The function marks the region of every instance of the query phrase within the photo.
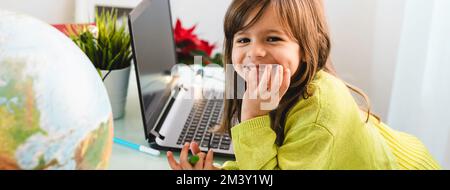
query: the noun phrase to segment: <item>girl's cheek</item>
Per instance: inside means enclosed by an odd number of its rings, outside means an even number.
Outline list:
[[[233,64],[238,64],[242,63],[241,56],[242,58],[242,53],[240,51],[234,50],[233,50],[232,54],[232,58]]]
[[[233,67],[236,72],[237,72],[240,77],[244,78],[244,72],[241,64],[233,64]]]
[[[296,68],[294,64],[288,60],[284,60],[284,62],[278,63],[283,67],[283,71],[286,71],[288,68],[291,72],[291,77],[295,74],[291,71],[294,71],[295,67]]]
[[[283,68],[284,70],[289,69],[291,72],[291,78],[294,75],[297,70],[299,66],[299,61],[296,60],[298,59],[293,59],[295,60],[285,60],[285,64],[283,64]]]
[[[298,69],[299,67],[300,62],[299,64],[300,61],[295,62],[297,63],[292,63],[289,68],[291,72],[291,76],[292,78]]]
[[[279,63],[283,65],[284,68],[282,69],[287,69],[289,68],[291,72],[291,77],[293,76],[299,67],[301,56],[300,51],[298,45],[293,45],[285,48],[281,48],[276,50],[278,51],[273,54],[279,56],[275,58],[280,61]]]
[[[234,71],[235,69],[237,73],[242,77],[244,77],[243,72],[242,65],[243,61],[242,52],[237,50],[233,50],[232,55],[232,59]]]

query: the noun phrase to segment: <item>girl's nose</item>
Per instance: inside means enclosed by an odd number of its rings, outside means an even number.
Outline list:
[[[255,44],[256,45],[252,45],[249,49],[247,53],[247,57],[251,59],[249,60],[257,60],[257,59],[265,57],[267,52],[266,51],[263,46]]]

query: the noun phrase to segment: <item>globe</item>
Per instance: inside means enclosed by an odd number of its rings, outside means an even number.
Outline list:
[[[49,25],[31,17],[16,13],[0,10],[0,169],[60,169],[64,170],[75,169],[105,169],[108,165],[112,148],[113,124],[111,107],[106,90],[96,70],[85,54],[68,38],[63,34]]]

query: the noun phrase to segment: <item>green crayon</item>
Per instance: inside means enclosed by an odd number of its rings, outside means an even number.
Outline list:
[[[195,165],[199,160],[199,156],[197,155],[193,155],[195,156],[191,156],[189,159],[189,163],[192,165]]]

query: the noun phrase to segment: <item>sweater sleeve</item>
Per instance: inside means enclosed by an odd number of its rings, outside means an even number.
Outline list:
[[[333,140],[332,134],[325,128],[319,125],[313,123],[306,126],[301,126],[299,122],[294,122],[293,126],[286,127],[287,129],[284,142],[282,146],[278,147],[275,142],[276,138],[276,133],[270,128],[270,117],[267,115],[242,122],[231,129],[236,161],[229,161],[224,163],[222,169],[260,170],[281,169],[328,169],[332,160]]]

